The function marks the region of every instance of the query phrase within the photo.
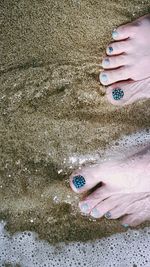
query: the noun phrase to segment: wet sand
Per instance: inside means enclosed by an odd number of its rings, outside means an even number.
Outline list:
[[[73,156],[101,155],[101,153],[113,140],[117,140],[126,134],[130,134],[150,127],[150,101],[143,101],[121,109],[110,105],[105,98],[105,89],[98,83],[99,65],[105,53],[105,47],[111,39],[111,31],[118,25],[131,21],[140,16],[150,12],[150,0],[141,1],[105,0],[84,1],[76,0],[23,1],[11,0],[0,3],[0,32],[1,36],[0,53],[0,74],[1,124],[0,128],[1,150],[0,204],[0,218],[6,219],[8,223],[7,228],[12,232],[27,230],[34,230],[43,238],[50,242],[83,240],[89,240],[109,235],[113,233],[123,231],[118,222],[110,222],[105,220],[95,221],[80,215],[76,208],[78,200],[75,194],[71,192],[68,183],[68,177],[75,165],[68,160]]]

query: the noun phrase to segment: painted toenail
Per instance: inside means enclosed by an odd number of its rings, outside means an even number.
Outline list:
[[[98,210],[96,209],[98,208],[94,208],[91,213],[90,215],[95,218],[99,218],[100,216],[100,214]]]
[[[119,34],[118,33],[116,30],[113,30],[112,35],[113,38],[117,38]]]
[[[89,209],[89,205],[86,203],[82,204],[81,203],[80,208],[83,213],[88,213]]]
[[[119,88],[117,88],[112,91],[112,95],[114,99],[115,100],[119,100],[123,98],[124,94],[123,90]]]
[[[111,47],[108,48],[110,54],[111,53],[113,52],[113,48]]]
[[[111,213],[109,211],[103,216],[106,216],[104,217],[108,219],[111,218]]]
[[[126,228],[130,226],[127,224],[123,224],[121,225],[125,227]]]
[[[108,79],[106,74],[102,74],[101,77],[101,81],[106,82],[107,82]]]
[[[108,66],[110,64],[110,60],[107,58],[105,59],[104,60],[104,65]]]
[[[80,175],[76,176],[74,176],[72,181],[74,185],[77,189],[83,187],[84,186],[86,182],[84,177]]]

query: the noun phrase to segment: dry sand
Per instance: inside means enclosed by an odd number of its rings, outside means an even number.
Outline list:
[[[1,150],[0,205],[1,218],[5,218],[8,222],[8,229],[12,232],[20,230],[36,230],[41,237],[51,242],[94,239],[122,230],[118,222],[109,222],[102,219],[98,222],[82,216],[78,212],[70,203],[77,203],[78,199],[71,191],[67,182],[70,171],[68,160],[72,155],[95,155],[106,148],[108,144],[126,134],[150,127],[150,101],[145,101],[120,109],[109,104],[105,98],[105,89],[98,83],[99,65],[105,53],[105,47],[111,39],[111,31],[118,25],[131,21],[140,16],[150,12],[150,0],[141,1],[107,0],[43,0],[9,0],[0,2],[0,32],[1,36],[0,53],[0,74],[1,124],[0,128]],[[58,174],[59,169],[63,169],[62,173]]]

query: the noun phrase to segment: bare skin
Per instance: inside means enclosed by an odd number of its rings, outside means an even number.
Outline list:
[[[86,192],[97,185],[100,182],[102,182],[102,186],[97,189],[85,198],[79,203],[79,207],[82,212],[95,218],[100,218],[104,216],[109,219],[116,219],[121,218],[121,223],[125,226],[136,226],[145,221],[150,219],[150,150],[148,150],[126,159],[126,161],[113,161],[113,160],[78,170],[73,173],[70,178],[70,185],[73,190],[77,193],[81,194]],[[85,185],[82,187],[77,189],[73,182],[73,178],[80,175],[85,178]]]
[[[104,216],[109,219],[120,219],[122,225],[126,226],[136,226],[146,221],[150,221],[150,147],[133,156],[129,157],[125,160],[113,160],[102,163],[77,170],[70,176],[70,185],[73,191],[80,194],[87,192],[101,182],[102,183],[100,187],[80,201],[79,206],[81,212],[98,219]],[[113,38],[115,41],[108,45],[106,50],[107,56],[102,63],[104,70],[100,75],[100,80],[102,84],[107,86],[107,97],[110,102],[115,105],[126,105],[142,99],[150,98],[150,15],[146,15],[131,23],[118,27],[113,33]],[[113,94],[114,90],[117,90],[117,94],[115,93],[115,98]]]
[[[150,98],[150,14],[142,17],[133,22],[119,27],[114,31],[113,30],[112,36],[115,41],[109,44],[106,50],[107,57],[103,59],[102,65],[104,69],[100,74],[100,82],[104,85],[108,86],[106,96],[107,94],[108,101],[115,105],[125,105],[130,104],[141,99]],[[113,98],[112,91],[116,88],[121,88],[124,93],[124,97],[118,101]]]

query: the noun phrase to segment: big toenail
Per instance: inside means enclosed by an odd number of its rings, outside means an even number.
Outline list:
[[[118,33],[115,29],[114,31],[113,29],[112,36],[114,39],[118,37]]]
[[[123,224],[121,225],[125,227],[126,228],[130,226],[127,224]]]
[[[89,205],[86,203],[82,204],[81,203],[80,208],[83,213],[88,213],[89,209]]]
[[[108,79],[106,74],[102,74],[101,79],[103,82],[107,82]]]
[[[111,218],[111,213],[109,211],[103,216],[106,216],[104,217],[108,219]]]
[[[113,52],[113,48],[111,47],[108,48],[110,54],[111,53]]]
[[[114,99],[115,100],[119,100],[123,98],[124,94],[123,90],[119,88],[117,88],[112,91],[112,95]]]
[[[91,213],[90,215],[95,218],[99,218],[100,216],[100,214],[98,210],[96,209],[98,208],[94,208]]]
[[[83,187],[84,186],[86,182],[84,177],[80,175],[76,176],[74,176],[72,181],[74,185],[77,189]]]
[[[110,60],[107,58],[105,59],[104,60],[104,65],[108,66],[110,64]]]

